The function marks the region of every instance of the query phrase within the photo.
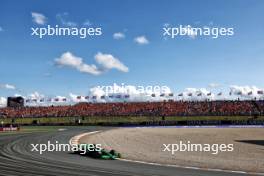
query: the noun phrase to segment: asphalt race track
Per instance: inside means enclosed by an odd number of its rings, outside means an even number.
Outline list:
[[[32,148],[30,144],[42,143],[46,144],[48,140],[56,142],[56,140],[62,143],[68,143],[69,139],[74,136],[81,133],[98,130],[105,130],[109,128],[95,127],[67,127],[67,130],[63,131],[42,133],[33,133],[0,135],[0,175],[41,175],[45,176],[52,175],[56,176],[60,175],[67,176],[81,175],[94,176],[111,176],[115,175],[120,176],[153,176],[157,175],[168,176],[228,176],[246,175],[245,174],[221,172],[179,168],[171,167],[159,166],[114,160],[102,160],[94,159],[66,152],[47,152],[41,155],[39,153],[30,151]]]

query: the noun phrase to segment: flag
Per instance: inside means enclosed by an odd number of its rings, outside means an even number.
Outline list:
[[[259,94],[263,95],[264,94],[263,90],[259,90],[258,92],[257,90],[257,94]]]
[[[159,97],[164,97],[166,95],[163,93],[159,95],[161,96]]]
[[[198,93],[197,96],[202,96],[202,93]]]
[[[183,93],[179,93],[181,94],[178,94],[178,96],[183,96]]]

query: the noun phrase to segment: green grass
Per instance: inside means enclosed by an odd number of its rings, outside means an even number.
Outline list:
[[[59,126],[22,126],[20,129],[21,132],[46,132],[57,131],[59,129],[63,127]]]

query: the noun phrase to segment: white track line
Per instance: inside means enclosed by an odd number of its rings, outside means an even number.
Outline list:
[[[83,133],[75,136],[70,139],[69,141],[70,145],[78,145],[79,143],[80,138],[81,138],[86,135],[89,135],[94,134],[99,132],[101,131],[93,131],[91,132]]]
[[[242,171],[232,170],[228,170],[212,168],[206,168],[198,167],[186,166],[176,165],[168,164],[164,164],[148,162],[135,160],[131,160],[127,159],[117,158],[117,160],[129,162],[133,162],[136,163],[152,165],[159,166],[173,167],[189,169],[200,170],[211,171],[220,172],[233,173],[246,174],[263,175],[264,175],[264,173],[250,172]]]

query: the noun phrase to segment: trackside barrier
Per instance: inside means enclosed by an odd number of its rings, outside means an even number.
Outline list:
[[[18,127],[0,127],[0,132],[9,131],[18,131],[21,129]]]

